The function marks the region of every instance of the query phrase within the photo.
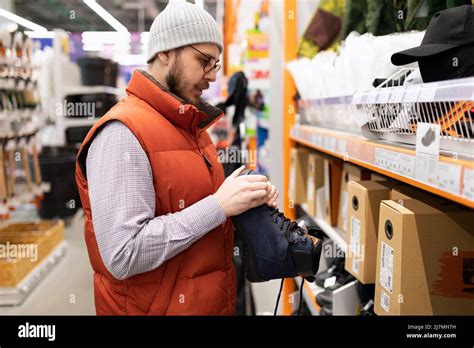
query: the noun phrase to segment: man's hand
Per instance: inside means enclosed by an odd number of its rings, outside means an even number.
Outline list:
[[[270,193],[267,201],[266,204],[270,207],[276,208],[277,206],[277,201],[279,194],[277,188],[268,181],[268,185],[270,186]]]
[[[227,217],[238,215],[247,210],[263,204],[269,204],[271,207],[276,201],[276,197],[278,197],[278,193],[274,187],[268,182],[266,177],[262,175],[245,175],[239,176],[241,172],[245,169],[245,165],[236,170],[228,177],[226,179],[214,195],[219,203],[224,212]]]

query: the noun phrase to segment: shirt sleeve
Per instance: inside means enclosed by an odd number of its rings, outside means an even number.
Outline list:
[[[151,166],[145,152],[132,132],[120,121],[112,121],[106,125],[94,139],[88,151],[86,166],[93,225],[100,254],[107,269],[113,276],[120,280],[152,270],[192,245],[197,240],[226,220],[225,214],[214,196],[210,195],[179,212],[155,217],[155,191]]]

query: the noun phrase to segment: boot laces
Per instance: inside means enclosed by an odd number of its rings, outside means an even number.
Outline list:
[[[297,222],[291,220],[285,217],[283,212],[281,212],[276,208],[272,208],[269,215],[273,218],[273,222],[276,224],[280,224],[279,228],[281,230],[285,229],[287,237],[290,242],[295,242],[298,235],[305,235],[304,231],[298,226]]]

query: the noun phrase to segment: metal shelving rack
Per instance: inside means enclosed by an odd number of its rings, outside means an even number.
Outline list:
[[[470,208],[474,208],[474,145],[472,111],[474,100],[474,78],[404,87],[379,88],[366,93],[316,100],[301,100],[298,105],[302,113],[297,118],[294,97],[296,89],[287,69],[284,67],[283,134],[283,211],[287,217],[294,219],[294,209],[289,200],[290,149],[299,146],[305,146],[419,188]],[[416,177],[415,168],[416,153],[415,144],[417,122],[437,124],[441,127],[439,166],[439,181],[433,184]],[[296,58],[297,0],[289,0],[285,2],[284,23],[284,59],[286,63]],[[316,221],[338,245],[344,245],[345,241],[335,229],[323,221]],[[333,125],[331,120],[336,114],[348,116],[347,122],[337,129]],[[294,281],[285,282],[284,293],[291,293],[295,288]],[[311,305],[313,293],[304,297]],[[283,308],[283,314],[291,314],[290,309]],[[306,122],[310,121],[312,125],[301,125],[301,119]],[[414,120],[412,116],[414,112],[419,116]]]

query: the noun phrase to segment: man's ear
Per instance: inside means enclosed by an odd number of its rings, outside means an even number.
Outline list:
[[[165,51],[167,52],[159,52],[156,57],[160,62],[160,63],[164,65],[168,65],[170,62],[170,51]]]

